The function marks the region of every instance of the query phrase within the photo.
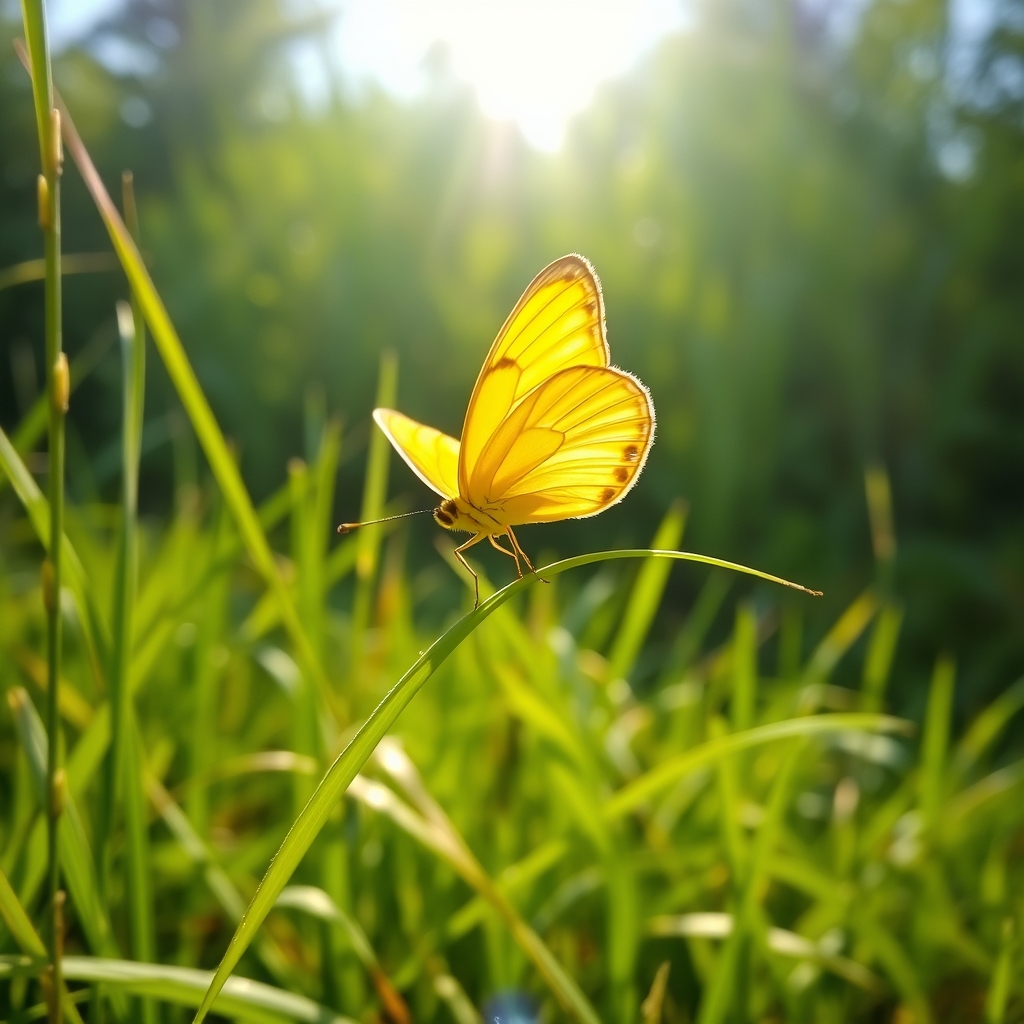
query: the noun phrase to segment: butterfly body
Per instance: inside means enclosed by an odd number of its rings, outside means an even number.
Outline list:
[[[458,498],[445,498],[432,513],[436,523],[446,529],[457,532],[481,533],[485,535],[497,535],[504,534],[507,526],[516,524],[504,524],[489,513],[477,508]]]
[[[514,560],[521,576],[521,562],[534,571],[511,529],[515,526],[593,516],[621,500],[638,479],[654,439],[655,415],[648,391],[635,377],[610,365],[600,284],[591,265],[582,256],[570,255],[555,261],[537,275],[510,314],[492,346],[473,390],[460,441],[391,409],[375,409],[373,418],[412,470],[443,499],[433,511],[435,521],[444,528],[474,535],[454,553],[475,578],[463,552],[485,539]],[[510,542],[511,550],[500,543],[502,536]]]

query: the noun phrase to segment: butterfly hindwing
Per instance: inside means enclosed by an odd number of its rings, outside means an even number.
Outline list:
[[[589,262],[579,255],[568,255],[547,266],[529,285],[498,334],[481,371],[469,403],[463,431],[459,467],[459,484],[466,494],[483,449],[515,404],[558,371],[573,366],[608,367],[609,355],[605,332],[603,300],[599,281]]]
[[[394,410],[379,408],[374,410],[373,416],[378,425],[401,456],[423,482],[444,498],[453,498],[459,494],[458,479],[459,441],[431,427],[421,424]]]
[[[475,506],[495,510],[494,514],[510,525],[591,516],[620,501],[637,480],[653,441],[655,423],[653,405],[645,388],[631,375],[612,367],[574,366],[553,374],[523,399],[496,428],[478,457],[465,497]]]

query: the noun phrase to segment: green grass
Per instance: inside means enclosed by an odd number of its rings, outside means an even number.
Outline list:
[[[331,531],[335,475],[345,440],[336,421],[315,414],[308,463],[282,467],[282,489],[256,510],[135,244],[65,115],[66,137],[129,278],[135,310],[121,317],[125,358],[123,487],[117,508],[67,506],[63,533],[50,537],[51,508],[14,444],[0,431],[0,466],[11,487],[0,496],[0,683],[8,692],[0,732],[5,784],[0,801],[0,1015],[13,1022],[44,1016],[47,923],[46,794],[61,747],[67,780],[55,839],[66,902],[66,1018],[179,1022],[206,1013],[246,1021],[476,1021],[488,996],[512,988],[532,993],[548,1018],[585,1022],[962,1021],[1021,1020],[1023,763],[1007,753],[1024,697],[1020,681],[960,731],[954,727],[955,666],[941,651],[920,723],[884,713],[904,610],[891,587],[891,509],[877,470],[867,480],[879,578],[811,645],[803,640],[804,595],[783,591],[774,576],[676,549],[685,531],[686,506],[671,505],[648,549],[600,552],[554,562],[536,576],[494,589],[480,565],[482,605],[473,611],[469,588],[443,630],[423,626],[442,616],[451,581],[407,570],[405,527],[390,525],[338,540]],[[140,523],[136,511],[146,322],[209,464],[209,478],[179,480],[174,512]],[[60,616],[67,642],[54,687],[41,656],[48,633],[37,563],[53,549],[64,555]],[[649,645],[673,564],[708,581],[667,649]],[[373,436],[361,506],[364,518],[387,511],[387,445]],[[758,584],[734,608],[727,601],[726,569],[749,573]],[[394,395],[397,365],[383,358],[381,401]],[[37,707],[56,709],[62,728],[46,728]]]

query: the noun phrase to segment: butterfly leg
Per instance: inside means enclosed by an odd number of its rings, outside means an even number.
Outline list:
[[[519,544],[517,539],[512,531],[511,527],[506,527],[506,534],[509,538],[518,556],[522,558],[531,573],[536,574],[536,570],[529,558]],[[541,581],[546,583],[550,582],[538,576]]]
[[[512,558],[515,562],[519,579],[523,578],[523,574],[519,559],[519,557],[514,550],[509,550],[499,543],[494,535],[489,535],[488,540],[495,549]]]
[[[479,606],[479,578],[477,573],[473,570],[464,556],[463,552],[483,540],[486,534],[478,533],[454,550],[454,555],[470,574],[473,578],[474,584],[474,609]]]

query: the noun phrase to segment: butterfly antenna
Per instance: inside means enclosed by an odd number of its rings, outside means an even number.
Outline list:
[[[364,522],[344,523],[339,525],[336,531],[340,534],[346,534],[354,530],[359,527],[379,524],[411,516],[432,512],[432,509],[426,509],[394,515],[370,521]]]

